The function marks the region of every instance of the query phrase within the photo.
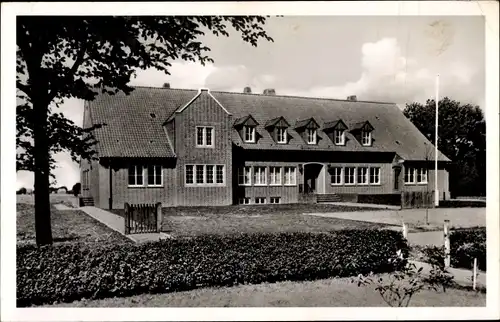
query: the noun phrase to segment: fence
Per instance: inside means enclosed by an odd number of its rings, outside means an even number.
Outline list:
[[[422,192],[401,192],[401,206],[403,209],[414,208],[430,208],[434,207],[434,191],[426,191]]]
[[[161,229],[162,216],[161,203],[151,204],[131,204],[125,203],[125,234],[152,233],[159,232]]]

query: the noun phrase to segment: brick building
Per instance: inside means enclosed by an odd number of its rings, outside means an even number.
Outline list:
[[[95,205],[102,208],[123,208],[125,202],[134,203],[162,202],[163,206],[178,206],[314,202],[337,200],[356,200],[359,196],[372,197],[396,196],[403,191],[432,191],[434,187],[434,147],[403,114],[396,104],[359,101],[354,97],[343,100],[280,96],[271,89],[263,94],[212,92],[207,89],[195,90],[137,87],[129,96],[122,93],[112,96],[103,93],[93,101],[84,103],[84,128],[99,124],[104,126],[93,131],[98,142],[96,149],[99,160],[81,163],[82,197],[93,198]],[[451,160],[439,153],[438,185],[441,199],[449,196],[447,165]]]

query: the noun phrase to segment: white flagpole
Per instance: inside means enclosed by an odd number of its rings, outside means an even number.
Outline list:
[[[438,108],[439,102],[438,104],[439,98],[439,73],[436,78],[436,83],[435,106],[436,104],[435,113],[435,190],[435,198],[434,202],[436,207],[439,206],[439,200],[438,179]]]

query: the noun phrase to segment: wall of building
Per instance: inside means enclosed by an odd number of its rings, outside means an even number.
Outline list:
[[[161,202],[163,207],[175,206],[175,194],[176,190],[174,184],[176,176],[174,167],[166,161],[162,166],[162,170],[163,186],[159,187],[147,186],[147,172],[145,172],[144,181],[145,186],[137,187],[128,187],[128,165],[130,161],[115,161],[111,166],[112,177],[110,190],[110,182],[109,178],[110,172],[110,166],[108,162],[103,163],[99,165],[100,190],[99,193],[101,197],[98,204],[100,208],[109,209],[109,199],[112,194],[112,205],[113,209],[123,209],[125,202],[132,204],[143,203],[154,203]],[[135,161],[134,164],[143,164],[146,168],[149,161]],[[157,164],[161,162],[150,162],[153,164]]]
[[[228,205],[232,203],[232,142],[231,138],[232,126],[232,118],[207,92],[203,93],[183,111],[175,115],[175,148],[177,156],[177,170],[176,205],[181,206],[216,205]],[[185,186],[185,166],[188,164],[221,164],[225,166],[225,182],[223,186]],[[214,146],[205,148],[196,146],[196,126],[214,126]]]

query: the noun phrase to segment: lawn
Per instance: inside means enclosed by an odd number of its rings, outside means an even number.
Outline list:
[[[78,210],[58,210],[52,207],[51,214],[52,231],[54,243],[82,242],[87,243],[101,242],[110,243],[126,243],[131,242],[129,239],[114,231],[90,217],[83,212]],[[34,205],[28,204],[23,204],[17,203],[17,243],[35,243],[35,228]]]
[[[222,288],[208,288],[176,293],[158,294],[149,294],[120,298],[110,298],[99,300],[84,300],[71,303],[62,303],[49,307],[388,307],[373,286],[361,287],[351,283],[349,278],[335,278],[304,282],[289,282],[269,283]],[[447,289],[445,293],[428,290],[417,293],[410,302],[410,306],[425,307],[443,307],[486,306],[486,294],[458,289]]]
[[[382,228],[388,226],[383,224],[332,218],[325,218],[313,216],[304,216],[303,213],[312,212],[329,212],[366,211],[368,216],[370,211],[376,211],[380,209],[357,208],[323,204],[286,204],[281,205],[262,205],[207,207],[185,207],[163,208],[164,219],[163,226],[163,231],[175,237],[189,237],[206,234],[262,233],[275,232],[321,232],[344,229],[351,229]],[[113,212],[123,216],[123,210],[113,210]]]

